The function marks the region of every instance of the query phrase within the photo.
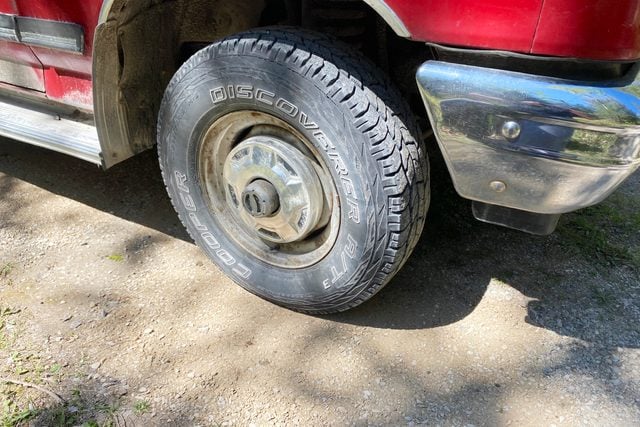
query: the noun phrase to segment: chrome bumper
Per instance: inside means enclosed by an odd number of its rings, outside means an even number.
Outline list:
[[[418,69],[417,79],[436,137],[445,158],[455,186],[461,196],[480,202],[542,214],[561,214],[598,203],[604,199],[640,166],[640,79],[638,66],[625,78],[604,83],[587,83],[435,61],[429,61]]]

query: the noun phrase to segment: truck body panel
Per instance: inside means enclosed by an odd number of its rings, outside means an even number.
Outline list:
[[[93,40],[102,1],[94,0],[89,1],[75,0],[68,0],[64,2],[55,2],[43,0],[17,0],[9,3],[15,4],[15,14],[21,17],[34,18],[44,21],[54,21],[77,24],[82,27],[84,39],[84,46],[82,52],[69,52],[64,50],[32,45],[27,48],[31,51],[39,63],[32,65],[35,72],[40,68],[43,78],[46,93],[48,98],[85,109],[93,110],[92,83],[92,69]]]
[[[636,0],[599,1],[595,0],[545,0],[530,53],[555,56],[617,61],[636,60],[640,58],[640,2]]]
[[[640,59],[640,2],[636,0],[618,0],[614,2],[598,0],[508,0],[424,0],[420,1],[402,0],[388,0],[387,4],[405,24],[412,39],[448,45],[496,50],[512,51],[529,54],[578,58],[596,60],[626,61]]]
[[[407,27],[412,39],[428,42],[450,45],[489,49],[529,52],[540,13],[542,0],[485,0],[480,2],[475,0],[425,0],[421,1],[399,0],[389,0],[388,4],[398,15]]]

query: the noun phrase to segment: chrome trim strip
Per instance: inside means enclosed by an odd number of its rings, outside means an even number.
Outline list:
[[[364,2],[374,9],[385,21],[392,29],[398,36],[406,38],[412,37],[410,33],[402,21],[388,4],[383,0],[364,0]]]
[[[82,26],[74,23],[63,22],[25,17],[17,17],[17,31],[20,42],[30,45],[57,49],[79,53],[83,53],[84,49],[84,30]]]
[[[629,76],[614,81],[593,83],[565,80],[472,66],[429,61],[418,70],[417,79],[434,131],[457,190],[463,197],[482,202],[532,212],[547,214],[564,213],[597,203],[602,200],[640,166],[640,68],[636,67]]]
[[[18,37],[16,32],[16,28],[15,15],[5,14],[0,14],[0,40],[19,42]]]
[[[82,26],[74,23],[64,22],[5,14],[0,14],[0,39],[5,40],[23,43],[29,45],[51,48],[80,53],[84,52],[84,30]]]

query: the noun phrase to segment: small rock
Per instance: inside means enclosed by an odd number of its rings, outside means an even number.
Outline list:
[[[101,362],[99,361],[97,362],[96,362],[90,365],[90,366],[92,370],[96,370],[101,367]]]
[[[71,322],[69,326],[70,326],[71,329],[78,329],[81,325],[82,327],[83,322],[79,320],[74,320],[76,321]]]
[[[147,328],[142,332],[146,335],[152,334],[155,331],[151,328]]]

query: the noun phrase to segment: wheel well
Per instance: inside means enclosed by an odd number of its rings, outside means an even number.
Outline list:
[[[94,51],[94,92],[95,118],[102,146],[104,166],[109,167],[153,146],[155,142],[157,115],[165,88],[175,72],[199,48],[228,35],[266,25],[295,25],[332,34],[359,49],[388,72],[392,53],[401,54],[403,64],[410,63],[402,47],[419,45],[424,51],[422,44],[408,42],[398,37],[378,15],[361,0],[173,0],[169,1],[147,0],[111,0],[109,9],[101,14],[101,22],[96,31]],[[413,76],[407,80],[405,71],[398,71],[396,80],[414,90]],[[389,49],[390,44],[398,45]]]

